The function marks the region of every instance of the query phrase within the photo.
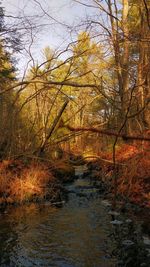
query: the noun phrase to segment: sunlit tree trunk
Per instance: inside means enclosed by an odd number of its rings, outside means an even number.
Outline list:
[[[122,22],[123,38],[123,49],[124,49],[122,57],[122,82],[123,86],[122,91],[122,110],[125,115],[127,111],[128,101],[129,81],[129,45],[129,36],[128,21],[129,5],[128,0],[123,0],[123,5],[122,18]]]
[[[130,50],[129,36],[128,21],[129,5],[128,0],[122,0],[122,23],[121,28],[123,36],[123,45],[121,44],[120,39],[121,39],[119,31],[119,23],[117,19],[117,13],[118,11],[116,9],[116,18],[114,18],[112,8],[112,1],[108,0],[108,7],[110,15],[110,19],[112,31],[112,39],[114,51],[115,62],[116,68],[116,72],[118,80],[119,93],[121,102],[121,123],[124,121],[126,114],[128,106],[129,83],[129,48]],[[124,131],[126,134],[129,133],[129,124],[127,121],[124,128]]]
[[[138,76],[139,92],[139,109],[144,109],[144,111],[141,115],[141,119],[143,126],[144,130],[146,129],[150,129],[150,103],[148,105],[148,102],[150,102],[150,29],[148,23],[145,9],[146,8],[141,5],[141,22],[140,29],[141,27],[140,35],[139,54]],[[147,6],[149,12],[150,14],[150,7]]]

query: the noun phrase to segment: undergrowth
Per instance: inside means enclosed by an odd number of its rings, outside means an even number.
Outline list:
[[[150,208],[150,148],[149,144],[142,145],[136,144],[133,145],[125,144],[117,148],[116,153],[117,175],[117,191],[125,200],[129,200],[142,206]],[[105,160],[101,165],[103,174],[107,180],[112,179],[113,173],[113,159],[112,152],[104,153],[99,156]],[[112,182],[113,185],[113,179]]]
[[[36,162],[32,162],[28,165],[24,165],[22,161],[4,161],[0,163],[0,205],[4,204],[23,203],[21,202],[41,200],[48,198],[55,198],[57,194],[57,190],[56,186],[55,186],[57,182],[52,173],[48,168],[46,164]]]

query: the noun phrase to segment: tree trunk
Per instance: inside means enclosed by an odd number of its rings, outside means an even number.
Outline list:
[[[120,36],[118,23],[117,19],[114,18],[112,8],[112,4],[111,0],[108,0],[108,7],[110,15],[110,19],[112,31],[112,39],[114,51],[115,63],[116,69],[116,73],[118,78],[118,82],[119,92],[121,103],[121,110],[120,114],[121,124],[124,123],[128,107],[129,93],[129,50],[130,46],[129,39],[128,20],[128,16],[129,8],[128,0],[122,0],[123,7],[122,12],[122,23],[123,43],[123,50],[120,41]],[[127,121],[126,123],[123,130],[125,134],[129,134],[129,124]]]
[[[140,29],[141,27],[141,33],[139,47],[139,56],[138,75],[138,82],[139,86],[138,90],[139,98],[138,97],[139,103],[139,110],[144,108],[144,110],[140,117],[143,126],[143,130],[150,129],[150,29],[147,20],[145,9],[145,7],[141,6],[141,24]],[[150,14],[150,7],[148,7],[148,10]]]
[[[123,84],[122,93],[122,111],[125,117],[127,111],[129,99],[129,61],[129,34],[128,23],[128,19],[129,5],[128,0],[123,0],[123,5],[122,18],[122,22],[123,38],[123,49],[122,62],[121,67],[122,65],[122,86]]]
[[[41,146],[39,150],[39,155],[41,156],[43,153],[45,149],[49,139],[50,139],[50,138],[58,123],[61,117],[69,102],[68,98],[64,103],[59,111],[59,112],[54,121],[51,127],[47,136],[46,137],[44,142]]]

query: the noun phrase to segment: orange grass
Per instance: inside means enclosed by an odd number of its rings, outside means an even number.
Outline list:
[[[37,162],[33,162],[28,166],[23,166],[22,162],[19,162],[5,161],[1,163],[0,164],[0,204],[7,203],[19,203],[34,200],[40,199],[41,200],[47,197],[50,192],[50,185],[51,185],[55,182],[55,178],[53,177],[52,173],[50,173],[46,165],[40,163],[40,166]]]
[[[139,204],[143,206],[150,207],[150,153],[149,144],[146,142],[144,146],[136,145],[129,145],[125,144],[119,147],[116,151],[116,158],[118,173],[118,193],[124,197],[124,199],[129,200],[135,203]],[[111,178],[113,171],[113,164],[105,163],[102,167],[103,172],[104,172],[107,179]],[[104,159],[112,161],[112,152],[101,155]]]

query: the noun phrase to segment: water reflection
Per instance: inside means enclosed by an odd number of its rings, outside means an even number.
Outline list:
[[[48,203],[41,205],[32,205],[23,207],[19,207],[9,210],[7,214],[1,216],[0,227],[0,257],[1,255],[0,266],[15,267],[28,267],[32,266],[55,267],[106,267],[115,266],[113,259],[110,258],[111,244],[108,236],[110,232],[110,223],[109,216],[105,208],[101,203],[101,200],[95,186],[93,186],[89,180],[78,179],[74,184],[67,186],[70,192],[69,197],[69,201],[61,208],[51,207]]]

